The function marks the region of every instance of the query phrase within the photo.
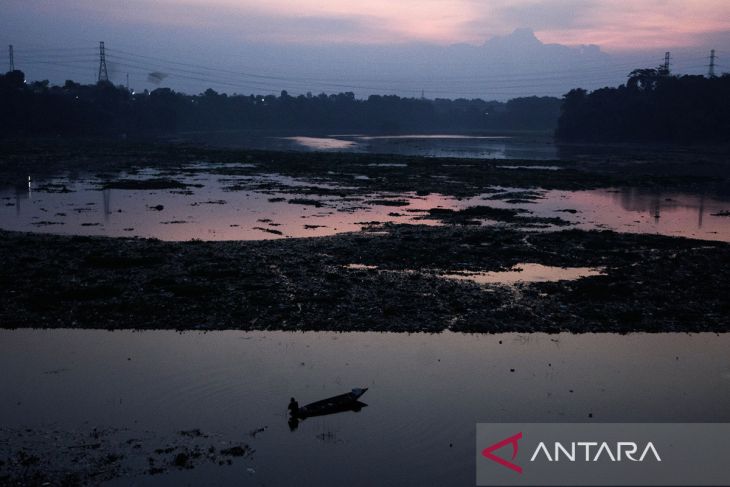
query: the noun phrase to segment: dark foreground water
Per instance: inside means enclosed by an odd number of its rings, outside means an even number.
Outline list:
[[[1,330],[0,335],[0,431],[28,428],[59,431],[123,428],[139,434],[170,436],[179,430],[199,429],[212,437],[247,442],[257,451],[250,457],[236,461],[230,466],[204,465],[192,470],[175,470],[159,475],[118,478],[111,485],[318,485],[474,485],[474,449],[475,422],[578,422],[587,421],[610,422],[728,422],[730,413],[730,334],[618,334],[502,334],[498,335],[346,333],[227,332],[196,333],[75,330]],[[363,410],[304,420],[294,432],[287,423],[286,403],[292,395],[302,404],[346,391],[354,387],[368,387]],[[0,438],[0,449],[13,445],[14,439]],[[249,432],[267,427],[253,437]]]

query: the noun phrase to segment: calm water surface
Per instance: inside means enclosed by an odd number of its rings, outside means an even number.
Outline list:
[[[228,147],[241,147],[249,149],[310,151],[333,151],[378,154],[394,154],[439,157],[546,160],[559,158],[560,153],[552,138],[544,135],[474,135],[452,134],[411,134],[389,135],[337,134],[311,136],[266,136],[232,132],[192,134],[186,137],[190,140]]]
[[[257,450],[253,457],[226,467],[209,466],[136,479],[137,485],[191,483],[195,484],[294,485],[474,485],[473,451],[475,422],[613,421],[730,422],[730,334],[616,334],[507,334],[489,335],[441,334],[237,332],[179,333],[168,331],[0,330],[0,385],[0,427],[57,429],[126,428],[152,431],[164,435],[191,428],[248,442]],[[288,428],[286,405],[292,395],[302,404],[347,391],[353,387],[368,387],[362,411],[307,419],[293,432]],[[265,426],[269,427],[253,439],[248,432]]]

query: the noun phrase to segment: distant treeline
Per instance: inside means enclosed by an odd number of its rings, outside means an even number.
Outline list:
[[[688,76],[674,76],[660,69],[635,69],[630,75],[627,83],[616,88],[603,88],[590,93],[582,89],[575,89],[565,95],[556,135],[558,139],[568,141],[666,142],[677,143],[715,142],[725,143],[730,142],[730,75],[726,74],[720,77]]]
[[[63,86],[49,86],[48,81],[25,83],[23,71],[14,71],[0,76],[0,128],[5,135],[147,135],[170,134],[190,131],[241,130],[301,131],[356,130],[366,132],[442,131],[551,131],[555,129],[560,110],[561,99],[551,97],[525,97],[503,102],[476,99],[436,100],[373,95],[366,99],[356,99],[353,93],[290,96],[285,90],[279,95],[232,95],[220,94],[210,89],[199,95],[188,95],[164,88],[136,94],[122,87],[105,82],[85,86],[68,80]]]

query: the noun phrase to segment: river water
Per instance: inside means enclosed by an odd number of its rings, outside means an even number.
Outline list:
[[[546,135],[440,134],[386,134],[380,135],[362,134],[274,135],[251,134],[235,132],[189,134],[184,137],[189,140],[227,147],[240,147],[250,149],[306,151],[334,151],[377,154],[394,154],[436,157],[542,160],[560,158],[560,150],[551,137]]]
[[[476,422],[730,422],[730,335],[700,334],[498,334],[494,335],[440,334],[239,332],[106,331],[58,330],[0,330],[0,368],[3,372],[3,393],[0,397],[0,428],[42,428],[64,431],[97,428],[122,428],[164,435],[196,428],[208,434],[244,440],[256,450],[253,456],[228,466],[204,466],[191,470],[174,470],[162,475],[117,479],[116,485],[236,484],[281,486],[296,485],[474,485],[474,434]],[[370,388],[361,400],[368,405],[360,411],[306,419],[293,432],[288,425],[286,406],[291,395],[302,404],[347,391],[354,387]],[[250,431],[266,429],[252,438]]]
[[[119,436],[173,437],[181,430],[199,429],[217,440],[248,442],[256,452],[228,466],[202,465],[192,470],[171,469],[162,475],[117,478],[109,485],[383,485],[466,486],[474,484],[474,435],[476,422],[694,422],[730,422],[730,334],[499,334],[495,335],[354,333],[110,331],[61,329],[57,330],[0,330],[0,454],[20,441],[14,435],[26,428],[41,432],[40,452],[50,457],[78,432],[111,429]],[[580,229],[604,229],[730,241],[729,199],[726,195],[615,188],[586,191],[538,191],[525,202],[493,197],[521,188],[485,188],[486,193],[462,200],[441,194],[404,193],[359,195],[355,198],[299,192],[297,188],[328,187],[327,181],[306,181],[269,173],[237,178],[199,167],[173,175],[151,168],[101,177],[91,174],[62,174],[41,178],[31,174],[21,187],[0,188],[0,229],[67,234],[156,237],[165,240],[245,240],[329,235],[371,228],[373,223],[439,224],[424,217],[431,208],[460,209],[477,205],[524,209],[539,217],[560,217]],[[499,137],[374,137],[346,135],[330,137],[270,138],[264,148],[325,150],[552,160],[556,154],[554,145],[527,144]],[[287,420],[286,404],[292,395],[304,404],[356,388],[367,387],[363,410],[303,420],[293,432]],[[101,189],[108,177],[133,181],[167,177],[192,185],[185,190]],[[573,278],[600,273],[601,269],[573,269],[567,278],[564,269],[533,268],[525,263],[515,280]],[[503,283],[508,276],[457,274],[448,278]],[[515,170],[560,171],[548,161],[542,166]],[[352,174],[353,185],[364,175]]]

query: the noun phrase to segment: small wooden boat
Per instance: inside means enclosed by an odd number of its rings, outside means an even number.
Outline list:
[[[318,416],[336,413],[350,410],[354,411],[358,411],[367,405],[357,400],[369,389],[365,388],[353,388],[350,392],[311,403],[299,408],[296,416],[303,419],[309,417]]]

